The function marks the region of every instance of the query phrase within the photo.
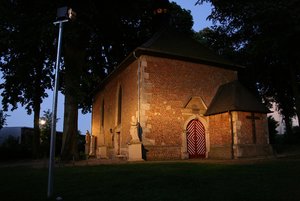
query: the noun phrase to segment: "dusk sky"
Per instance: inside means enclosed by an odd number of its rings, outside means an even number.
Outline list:
[[[206,20],[207,16],[210,14],[211,8],[209,4],[199,5],[195,6],[196,0],[172,0],[186,10],[190,10],[194,20],[194,24],[193,28],[196,32],[206,27],[211,26],[211,22]],[[7,119],[7,127],[33,127],[33,115],[27,115],[26,111],[20,106],[17,110],[7,112],[6,114],[11,115]],[[84,135],[87,130],[91,131],[91,114],[82,115],[80,110],[79,115],[78,124],[78,128]],[[58,106],[57,117],[59,120],[57,123],[57,131],[63,131],[63,113],[64,97],[61,95],[59,95],[58,100]],[[41,117],[44,115],[43,111],[49,110],[52,111],[53,92],[49,90],[49,98],[45,99],[41,107]]]

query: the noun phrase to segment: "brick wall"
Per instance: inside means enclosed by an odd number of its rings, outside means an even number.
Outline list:
[[[242,121],[238,134],[238,144],[253,144],[253,135],[252,120],[248,118],[251,116],[251,112],[238,112],[238,119],[241,123]],[[256,144],[268,144],[268,135],[267,122],[267,118],[266,114],[256,113],[253,115],[257,118],[255,121]]]
[[[270,145],[269,144],[267,115],[265,114],[258,113],[254,113],[254,117],[259,118],[255,120],[255,135],[256,141],[254,144],[253,137],[253,129],[252,120],[248,118],[251,116],[251,112],[237,112],[237,126],[238,124],[236,131],[237,135],[236,156],[237,157],[243,157],[262,156],[271,155],[272,153],[272,149]]]
[[[207,107],[209,105],[219,86],[223,84],[237,79],[236,72],[230,70],[182,61],[174,60],[163,58],[157,58],[149,56],[144,56],[145,64],[143,67],[143,72],[147,75],[143,80],[142,86],[146,86],[148,87],[143,89],[143,94],[146,94],[152,98],[147,98],[142,101],[147,107],[142,113],[144,114],[141,119],[143,123],[143,141],[145,145],[168,146],[182,146],[182,134],[185,129],[184,127],[186,118],[182,114],[182,110],[191,97],[201,97],[206,105]],[[151,151],[155,148],[149,150],[148,154],[151,155]],[[164,157],[168,158],[167,153]]]
[[[120,72],[117,72],[114,77],[110,79],[108,83],[101,89],[94,98],[92,117],[92,134],[98,136],[98,145],[101,146],[106,145],[110,149],[115,146],[112,141],[114,132],[120,132],[121,150],[126,150],[127,144],[130,141],[131,137],[129,132],[130,128],[131,117],[136,116],[137,110],[137,60],[131,64],[127,68]],[[117,115],[118,93],[120,85],[122,88],[122,112],[121,125],[117,125]],[[102,128],[101,124],[101,114],[102,102],[104,99],[104,124]],[[122,151],[122,154],[127,154],[126,151]]]
[[[224,113],[220,114],[209,116],[209,126],[210,144],[210,148],[209,157],[212,158],[223,158],[223,159],[232,157],[232,141],[231,122],[229,113]]]
[[[146,160],[173,160],[180,159],[181,157],[181,147],[179,146],[160,146],[151,145],[143,147],[146,154]]]
[[[199,64],[189,62],[149,56],[141,56],[139,60],[141,65],[140,90],[140,121],[142,129],[142,143],[147,149],[147,160],[170,159],[177,159],[181,158],[181,149],[184,143],[182,137],[188,117],[183,115],[182,111],[184,107],[192,97],[201,97],[205,105],[209,105],[219,86],[223,84],[237,79],[237,75],[235,71]],[[97,136],[99,146],[107,145],[109,151],[115,146],[112,140],[113,133],[120,132],[121,144],[121,150],[126,155],[127,144],[130,140],[130,122],[132,116],[138,116],[138,62],[134,61],[125,69],[113,75],[107,83],[96,96],[93,104],[92,121],[92,134]],[[119,86],[121,86],[123,91],[122,106],[122,124],[118,126],[116,122],[117,112],[117,97]],[[228,135],[222,136],[221,131],[219,134],[215,134],[212,141],[217,145],[226,144],[228,140]],[[101,107],[104,99],[104,126],[101,126]],[[216,119],[209,127],[218,124]],[[199,112],[192,115],[201,115]]]

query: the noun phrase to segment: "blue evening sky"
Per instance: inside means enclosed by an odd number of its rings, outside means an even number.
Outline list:
[[[194,20],[194,24],[193,29],[196,31],[202,30],[203,28],[211,26],[211,22],[206,20],[207,16],[211,13],[211,7],[209,4],[199,5],[195,6],[195,2],[198,0],[171,0],[175,2],[183,8],[187,10],[190,10]],[[7,119],[7,127],[33,127],[33,115],[27,115],[25,109],[20,106],[17,110],[7,112],[6,114],[11,115]],[[91,114],[82,115],[79,111],[78,128],[83,135],[87,130],[91,131]],[[63,131],[63,112],[64,98],[61,94],[58,97],[58,106],[57,117],[60,119],[57,123],[57,131]],[[45,99],[41,106],[41,116],[43,116],[43,111],[49,110],[52,111],[52,106],[53,92],[49,90],[49,98]]]

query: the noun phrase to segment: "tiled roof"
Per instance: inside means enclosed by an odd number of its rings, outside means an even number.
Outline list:
[[[176,58],[180,60],[186,60],[198,63],[213,65],[219,67],[231,68],[236,69],[242,68],[242,66],[237,65],[229,61],[218,55],[206,47],[205,47],[197,41],[191,37],[187,35],[171,29],[167,28],[158,32],[149,40],[136,49],[135,51],[141,54],[147,54],[164,57]]]
[[[238,81],[237,80],[220,86],[217,92],[207,110],[205,114],[206,115],[210,115],[227,112],[230,111],[242,111],[262,113],[266,113],[270,112],[251,92]]]

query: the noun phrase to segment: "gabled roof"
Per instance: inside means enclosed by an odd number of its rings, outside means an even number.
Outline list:
[[[218,55],[191,37],[186,34],[184,34],[170,28],[165,29],[158,32],[149,40],[134,50],[140,55],[144,54],[170,58],[175,58],[180,60],[184,60],[193,62],[207,64],[219,67],[228,68],[236,70],[243,67],[235,64],[229,61]]]
[[[266,113],[270,112],[251,92],[238,81],[237,80],[220,86],[217,92],[207,110],[205,114],[206,115],[210,115],[222,113],[230,111],[244,111],[249,112]]]
[[[237,70],[244,68],[243,66],[237,65],[227,60],[213,52],[209,48],[205,47],[197,41],[190,36],[179,32],[170,28],[166,28],[153,35],[153,37],[130,53],[117,67],[117,68],[108,75],[99,86],[99,87],[92,92],[93,95],[99,88],[107,83],[113,77],[119,72],[120,72],[125,68],[131,63],[135,61],[139,56],[143,55],[147,55],[168,58],[186,61],[197,63],[210,65],[216,67],[224,68],[228,69]]]

